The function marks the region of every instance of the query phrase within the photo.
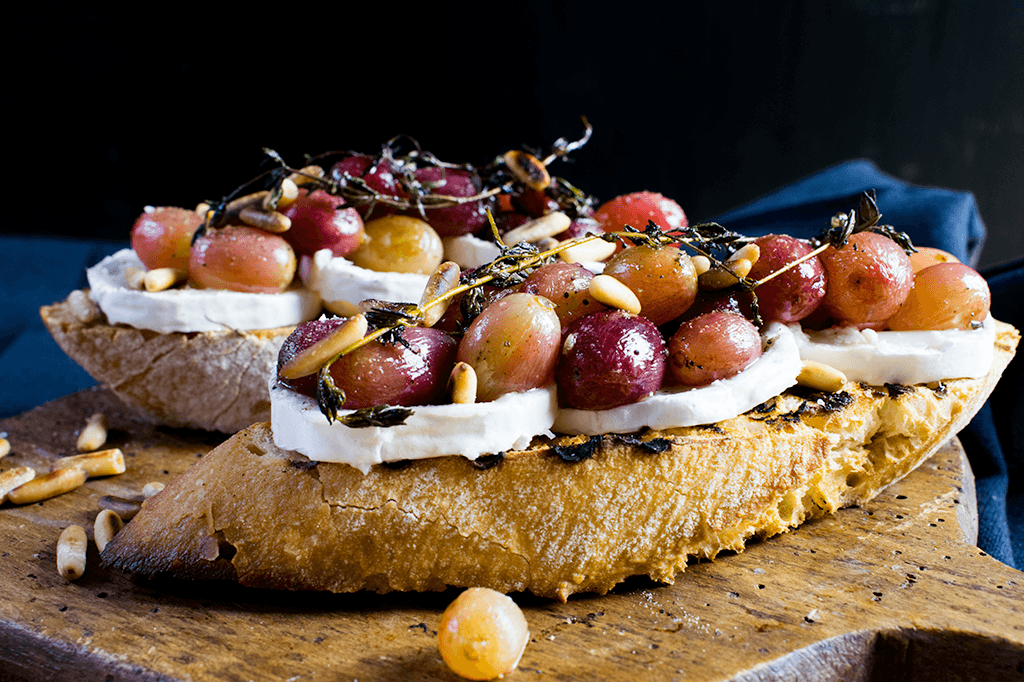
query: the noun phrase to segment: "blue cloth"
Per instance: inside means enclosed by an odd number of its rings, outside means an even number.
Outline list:
[[[985,229],[972,194],[911,185],[880,172],[870,161],[852,161],[825,170],[714,219],[728,228],[753,235],[779,231],[800,236],[816,236],[835,213],[856,207],[861,191],[876,188],[883,222],[908,233],[915,243],[946,249],[965,262],[976,263],[985,238]],[[0,282],[0,292],[8,311],[0,320],[0,401],[0,417],[7,417],[96,383],[64,354],[50,338],[38,315],[39,306],[63,300],[72,289],[86,287],[84,269],[127,244],[39,237],[2,237],[0,243],[14,266]],[[1014,388],[1020,385],[1021,361],[1014,361],[990,402],[961,436],[977,478],[980,518],[979,547],[1010,566],[1024,559],[1024,417],[1021,394]],[[993,315],[1024,330],[1018,301],[1024,299],[1024,263],[1014,263],[985,274],[993,293]]]

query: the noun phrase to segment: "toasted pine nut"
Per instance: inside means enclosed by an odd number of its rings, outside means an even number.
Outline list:
[[[149,482],[142,487],[142,494],[144,498],[148,499],[154,496],[160,492],[165,488],[165,484],[161,482]]]
[[[508,247],[524,241],[532,242],[564,232],[571,224],[571,220],[564,212],[552,212],[523,224],[509,231],[501,238]]]
[[[242,209],[239,213],[239,219],[245,224],[272,233],[282,233],[288,231],[291,226],[291,219],[276,210],[267,211],[259,207],[248,206]]]
[[[101,312],[98,306],[89,297],[84,291],[77,289],[69,294],[67,301],[71,308],[73,313],[80,322],[85,323],[89,323],[95,321],[101,317]]]
[[[698,277],[711,269],[711,261],[706,256],[700,255],[691,256],[691,263],[693,264],[696,274]]]
[[[11,445],[9,441],[6,437],[0,437],[0,459],[10,453],[11,449]]]
[[[502,155],[506,165],[512,172],[518,180],[534,190],[542,190],[548,187],[551,183],[550,173],[541,161],[531,154],[518,150],[511,150]]]
[[[88,476],[87,472],[83,469],[73,467],[50,472],[34,478],[9,492],[7,497],[12,503],[22,505],[42,501],[74,490],[83,485]]]
[[[805,361],[801,370],[797,377],[797,383],[802,386],[822,391],[831,392],[839,391],[846,382],[846,377],[842,372],[829,365],[813,361]]]
[[[260,207],[265,199],[270,195],[269,190],[261,190],[256,192],[236,198],[229,202],[224,209],[224,219],[229,220],[238,216],[242,210],[248,207]]]
[[[558,255],[564,262],[573,263],[598,262],[604,260],[613,254],[617,248],[615,242],[607,242],[601,239],[596,239],[561,250]]]
[[[60,535],[57,543],[56,562],[57,570],[61,576],[70,581],[80,578],[84,573],[86,566],[87,544],[87,538],[85,530],[81,526],[73,525],[64,529]]]
[[[146,272],[140,268],[128,267],[125,271],[125,284],[128,289],[139,290],[144,289]]]
[[[635,293],[625,284],[611,276],[601,274],[593,277],[589,285],[588,291],[596,301],[609,307],[619,309],[634,314],[640,314],[641,305]]]
[[[16,467],[0,472],[0,505],[4,502],[11,491],[28,482],[35,478],[36,474],[35,470],[29,467]]]
[[[313,184],[315,181],[306,176],[311,176],[315,178],[322,178],[326,172],[322,167],[315,165],[310,165],[301,169],[299,173],[292,173],[287,179],[292,181],[298,187],[302,187],[306,185]]]
[[[728,261],[723,266],[712,268],[700,276],[698,280],[700,288],[713,291],[726,288],[738,282],[740,278],[745,277],[750,271],[752,267],[751,261],[742,258],[734,261]]]
[[[452,402],[456,404],[470,404],[475,403],[477,390],[477,376],[473,367],[465,362],[458,362],[453,369],[450,378],[449,385]]]
[[[360,311],[357,305],[345,300],[330,301],[322,300],[321,303],[324,308],[335,315],[342,317],[351,317],[360,313]]]
[[[159,268],[146,272],[144,276],[144,281],[145,289],[149,292],[157,292],[166,290],[174,286],[187,280],[188,276],[187,271],[169,267],[167,268]]]
[[[299,192],[298,187],[292,179],[286,177],[281,183],[281,193],[277,201],[276,206],[271,206],[271,193],[266,197],[261,206],[264,211],[268,211],[284,209],[291,205],[298,198]]]
[[[544,237],[535,241],[534,243],[537,247],[539,251],[547,251],[556,247],[561,242],[553,237]]]
[[[362,338],[366,333],[368,325],[365,316],[360,314],[348,319],[319,341],[299,353],[281,367],[280,376],[285,379],[294,379],[312,374],[318,371],[322,365],[335,355]]]
[[[99,512],[94,522],[94,540],[98,550],[102,552],[109,541],[122,529],[124,524],[121,518],[113,510],[105,509]]]
[[[749,261],[753,264],[756,263],[760,255],[760,247],[755,243],[748,243],[736,251],[728,258],[728,262],[733,262],[741,259],[745,259]]]
[[[461,270],[457,263],[446,261],[441,263],[429,279],[420,300],[421,307],[458,286]],[[451,301],[449,300],[436,305],[425,311],[422,322],[422,326],[431,327],[439,321],[446,311]]]
[[[122,451],[118,448],[114,448],[95,452],[60,458],[54,461],[50,466],[51,471],[69,468],[76,468],[83,469],[90,477],[107,476],[125,473],[126,467]]]
[[[207,218],[211,208],[210,204],[206,202],[200,202],[196,207],[194,211],[199,215],[205,218]]]
[[[108,509],[116,513],[119,517],[125,521],[132,519],[142,508],[142,501],[129,499],[111,495],[105,495],[100,498],[97,505],[102,509]]]
[[[78,436],[76,447],[79,452],[89,452],[97,450],[105,444],[108,434],[108,423],[106,417],[101,413],[94,413],[87,421],[86,425]]]

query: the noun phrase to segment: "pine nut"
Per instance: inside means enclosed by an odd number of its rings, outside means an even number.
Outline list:
[[[35,478],[36,474],[35,470],[29,467],[16,467],[0,472],[0,505],[4,502],[11,491],[28,482]]]
[[[601,274],[592,278],[588,290],[590,294],[596,301],[609,307],[619,309],[634,314],[640,314],[641,305],[635,293],[625,284],[611,276]]]
[[[698,278],[700,288],[713,291],[723,289],[735,284],[749,273],[753,264],[747,259],[742,258],[732,261],[727,261],[723,266],[712,268]]]
[[[803,367],[797,377],[797,383],[802,386],[826,392],[835,392],[840,390],[846,382],[846,377],[842,372],[828,365],[814,361],[805,361]]]
[[[10,453],[11,449],[11,445],[9,441],[6,437],[0,437],[0,459]]]
[[[742,259],[748,260],[752,264],[756,263],[760,255],[760,247],[755,243],[748,243],[736,251],[729,257],[727,262],[733,262]]]
[[[100,511],[95,520],[94,525],[94,540],[98,550],[102,552],[109,541],[123,528],[124,524],[122,520],[114,511],[105,509]]]
[[[456,404],[472,404],[476,402],[477,384],[477,376],[473,367],[465,362],[458,362],[453,369],[451,374],[449,383],[452,402]]]
[[[459,285],[461,270],[457,263],[450,261],[442,262],[429,279],[420,300],[421,308],[431,301],[447,293]],[[444,314],[450,304],[451,298],[444,302],[436,305],[425,311],[422,322],[422,326],[431,327],[437,323]]]
[[[532,154],[518,150],[511,150],[502,155],[506,165],[520,182],[535,190],[543,190],[551,184],[550,174],[544,164]]]
[[[148,499],[154,496],[160,492],[165,488],[165,484],[161,482],[149,482],[142,487],[142,494],[144,498]]]
[[[309,375],[318,371],[325,362],[352,344],[363,338],[368,328],[366,317],[360,314],[348,319],[319,341],[297,354],[281,368],[279,375],[285,379],[294,379]]]
[[[546,237],[550,237],[565,231],[570,226],[572,221],[564,212],[552,212],[523,224],[507,232],[501,239],[508,247],[523,241],[531,243]]]
[[[340,317],[351,317],[360,313],[360,311],[357,305],[345,300],[327,301],[322,299],[321,303],[324,308],[331,313]]]
[[[249,206],[242,209],[239,213],[239,219],[246,225],[257,228],[270,233],[282,233],[288,231],[291,226],[291,219],[276,210],[267,211],[259,207],[255,207]]]
[[[312,178],[324,178],[325,172],[322,167],[315,165],[310,165],[301,169],[299,173],[292,173],[287,179],[293,182],[297,187],[301,187],[315,183],[315,180],[307,176],[312,176]]]
[[[101,316],[101,312],[98,306],[89,297],[83,290],[75,289],[69,295],[67,301],[71,308],[73,313],[78,320],[85,324],[98,320]]]
[[[145,278],[146,272],[140,268],[128,267],[125,271],[125,284],[127,288],[135,290],[140,290],[144,288],[145,284]]]
[[[125,521],[132,519],[142,508],[142,501],[134,500],[111,495],[104,495],[98,501],[98,506],[102,509],[110,510],[114,512]]]
[[[293,203],[299,197],[299,189],[295,182],[289,178],[285,178],[281,183],[280,187],[281,191],[280,195],[275,206],[272,205],[271,198],[272,194],[267,196],[261,205],[263,211],[269,211],[285,209]]]
[[[125,473],[126,467],[122,451],[118,448],[106,450],[61,458],[54,461],[51,465],[51,471],[69,468],[78,468],[84,470],[90,477],[107,476]]]
[[[78,579],[83,575],[86,567],[87,537],[84,529],[80,526],[73,525],[64,529],[60,535],[57,543],[56,562],[57,570],[62,577],[69,581]]]
[[[205,219],[209,217],[209,213],[211,209],[210,203],[204,202],[200,202],[195,209],[195,213],[201,216]]]
[[[157,292],[166,290],[178,284],[186,281],[188,277],[187,271],[169,267],[167,268],[159,268],[146,272],[144,276],[144,283],[145,289],[149,292]]]
[[[711,269],[711,261],[706,256],[700,255],[691,256],[691,262],[698,277]]]
[[[108,434],[108,423],[106,417],[101,413],[94,413],[87,421],[86,425],[78,436],[76,447],[79,452],[89,452],[97,450],[105,444]]]
[[[12,503],[22,505],[42,501],[74,490],[83,485],[88,476],[87,472],[83,469],[72,467],[73,468],[60,469],[34,478],[9,492],[7,497]]]
[[[595,239],[590,241],[567,248],[559,252],[559,256],[564,262],[573,263],[599,262],[604,260],[613,254],[617,248],[615,242],[607,242],[602,239]]]

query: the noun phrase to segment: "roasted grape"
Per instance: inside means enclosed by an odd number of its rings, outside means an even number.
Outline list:
[[[488,224],[486,209],[494,210],[495,202],[493,198],[458,204],[450,207],[428,208],[424,212],[427,221],[441,237],[450,237],[473,233]],[[414,176],[419,183],[428,188],[431,195],[458,197],[470,197],[481,193],[482,184],[478,175],[469,171],[430,166],[416,170]],[[411,209],[411,215],[419,216],[419,211]]]
[[[588,289],[594,274],[580,264],[559,262],[545,265],[532,272],[520,288],[524,292],[539,295],[549,299],[553,304],[564,332],[572,321],[585,315],[607,309],[604,305],[596,302],[590,294]]]
[[[147,208],[134,223],[131,233],[131,246],[148,270],[167,267],[183,270],[188,269],[192,236],[203,221],[202,217],[194,211],[173,207]]]
[[[990,291],[984,278],[969,266],[958,262],[946,262],[924,268],[915,275],[912,289],[895,315],[888,320],[887,327],[895,331],[941,329],[969,329],[974,324],[980,323],[987,317],[991,301]]]
[[[474,680],[488,680],[510,673],[517,667],[529,639],[528,624],[521,610],[510,597],[488,588],[469,588],[460,594],[442,614],[438,628],[438,643],[442,658],[452,671],[463,677]]]
[[[311,193],[302,188],[298,198],[281,212],[291,220],[291,228],[282,234],[298,255],[311,255],[322,249],[329,249],[337,256],[347,256],[359,247],[363,233],[363,221],[354,208],[344,208],[345,202],[343,198],[331,195],[322,190],[315,190]]]
[[[363,154],[352,154],[339,161],[331,168],[330,175],[334,181],[342,185],[350,184],[352,178],[361,178],[365,183],[366,187],[380,195],[401,198],[407,197],[407,193],[400,183],[391,162]],[[355,206],[360,215],[365,218],[386,216],[395,212],[394,207],[368,200]]]
[[[620,232],[627,224],[642,231],[652,219],[662,230],[672,230],[687,226],[688,220],[682,208],[675,201],[655,192],[642,191],[616,197],[598,208],[594,217],[605,232]]]
[[[825,272],[820,260],[815,256],[795,266],[757,287],[756,292],[760,315],[766,321],[794,322],[805,318],[817,308],[825,294],[826,288]],[[787,235],[770,234],[757,238],[754,243],[759,246],[759,256],[748,275],[751,279],[759,280],[810,253],[813,249],[809,244]]]
[[[254,293],[279,293],[290,285],[296,270],[296,256],[291,246],[281,237],[256,228],[240,225],[229,225],[223,228],[210,230],[195,241],[192,248],[188,267],[191,283],[198,288],[223,289]]]
[[[943,250],[932,247],[922,247],[918,246],[916,252],[909,255],[913,272],[916,273],[930,266],[941,263],[959,263],[960,261],[953,255]]]
[[[576,409],[595,410],[607,409],[635,402],[657,391],[665,374],[666,354],[665,343],[658,329],[646,318],[617,310],[594,313],[576,320],[569,328],[563,343],[556,370],[560,398],[565,405]]]
[[[656,325],[660,325],[682,315],[695,300],[697,289],[697,276],[690,258],[677,247],[669,246],[654,248],[647,246],[636,246],[621,251],[610,258],[603,272],[621,281],[635,293],[641,304],[641,314]]]
[[[424,221],[410,216],[392,215],[368,221],[364,226],[363,244],[348,257],[357,265],[370,270],[428,274],[432,274],[443,259],[443,245],[437,233]]]
[[[760,334],[752,323],[740,315],[730,312],[710,312],[683,322],[668,343],[668,361],[670,369],[679,383],[688,386],[702,386],[736,375],[761,356],[762,350]]]
[[[851,236],[843,249],[829,247],[819,255],[827,277],[827,288],[822,304],[825,313],[834,318],[841,324],[871,327],[878,326],[895,313],[906,298],[913,283],[913,274],[909,258],[902,248],[885,236],[870,232],[861,232]]]
[[[478,401],[492,401],[506,393],[523,391],[544,386],[551,382],[561,339],[561,327],[553,304],[545,298],[527,293],[513,293],[488,306],[470,325],[459,345],[458,360],[471,365],[476,372],[478,381]]]

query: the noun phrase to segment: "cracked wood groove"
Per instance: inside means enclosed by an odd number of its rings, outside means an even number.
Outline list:
[[[714,562],[691,565],[672,587],[632,579],[604,597],[579,595],[564,604],[516,594],[531,627],[531,641],[513,680],[861,680],[1024,680],[1024,575],[994,560],[970,544],[976,531],[972,478],[962,450],[954,440],[916,471],[863,507],[848,509]],[[89,481],[80,490],[38,505],[0,507],[0,680],[384,680],[453,680],[437,654],[436,629],[440,613],[457,592],[433,594],[346,595],[262,592],[237,587],[142,580],[102,570],[92,545],[85,577],[68,584],[55,571],[55,544],[61,528],[75,523],[91,529],[101,495],[133,495],[148,481],[168,481],[223,439],[219,435],[155,428],[134,418],[108,390],[76,393],[0,423],[14,447],[0,468],[28,465],[43,470],[53,458],[73,453],[76,432],[93,412],[104,411],[111,424],[110,444],[125,451],[128,473]]]

